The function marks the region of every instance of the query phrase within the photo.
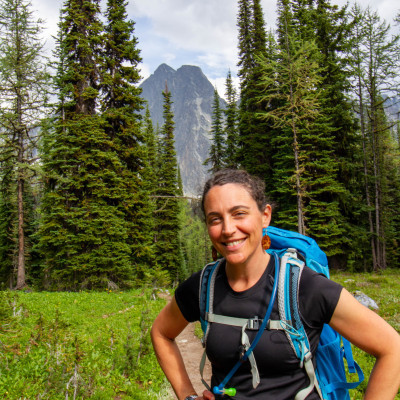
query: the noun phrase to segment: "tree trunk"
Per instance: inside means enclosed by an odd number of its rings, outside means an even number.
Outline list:
[[[371,203],[369,190],[368,177],[367,157],[366,150],[366,133],[364,111],[364,104],[362,90],[362,86],[360,77],[358,77],[358,92],[360,115],[360,125],[362,137],[363,160],[364,176],[364,181],[366,198],[368,210],[368,216],[370,239],[372,256],[373,268],[375,270],[377,265],[376,250],[376,240],[371,209]]]
[[[302,192],[300,174],[299,150],[297,136],[297,132],[296,128],[293,123],[292,130],[293,128],[293,144],[295,164],[295,176],[296,182],[297,204],[298,226],[298,233],[305,235],[305,227],[304,216],[303,205]]]
[[[18,253],[17,276],[17,282],[16,289],[21,289],[26,286],[25,267],[25,245],[24,222],[24,206],[23,202],[24,184],[23,171],[21,171],[21,164],[23,160],[23,142],[22,133],[20,133],[19,145],[20,145],[18,157],[18,161],[20,165],[18,167],[17,195],[18,211]]]

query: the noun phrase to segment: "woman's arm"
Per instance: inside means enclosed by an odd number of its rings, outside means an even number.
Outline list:
[[[173,388],[178,399],[181,400],[188,396],[196,393],[186,371],[182,357],[177,345],[175,339],[189,323],[183,316],[174,298],[167,304],[154,321],[151,331],[151,336],[155,352],[160,365]],[[203,397],[199,397],[199,400],[204,399],[214,400],[214,396],[210,392],[206,391]]]
[[[340,296],[339,300],[329,325],[359,348],[376,357],[376,363],[370,376],[364,400],[390,400],[394,399],[398,391],[400,384],[400,336],[393,328],[374,312],[361,304],[345,289],[343,289]]]

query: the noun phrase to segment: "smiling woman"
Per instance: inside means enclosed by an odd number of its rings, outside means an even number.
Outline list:
[[[249,191],[243,184],[232,183],[222,184],[214,182],[212,187],[206,188],[203,197],[203,206],[209,236],[215,248],[226,260],[226,271],[231,288],[237,291],[246,290],[259,280],[269,262],[270,256],[261,247],[262,229],[269,225],[271,218],[271,206],[267,204],[263,195],[263,185],[253,185],[254,189]],[[257,204],[251,193],[261,193],[254,197],[259,199]],[[233,171],[235,175],[240,176],[241,172]]]
[[[202,204],[209,236],[214,246],[222,256],[215,274],[212,318],[205,317],[209,323],[207,334],[206,351],[212,367],[211,385],[215,394],[206,390],[201,397],[197,395],[189,378],[175,339],[188,323],[200,319],[200,287],[202,272],[195,273],[178,287],[172,300],[161,312],[154,322],[151,335],[156,355],[179,400],[202,399],[226,399],[230,396],[238,400],[281,400],[296,399],[321,400],[319,386],[313,382],[293,351],[284,330],[273,322],[279,320],[279,300],[274,302],[276,271],[279,275],[279,265],[274,262],[278,255],[271,257],[263,249],[262,230],[269,225],[271,218],[271,207],[265,199],[263,182],[244,171],[232,170],[221,170],[209,179],[204,188]],[[375,357],[377,361],[368,383],[365,400],[388,400],[394,398],[400,383],[400,338],[396,331],[375,313],[363,306],[341,286],[305,266],[299,278],[298,289],[298,312],[309,340],[311,359],[315,363],[315,355],[323,325],[327,324],[362,349]],[[257,343],[256,347],[251,344],[252,360],[245,357],[250,343]],[[270,316],[272,325],[263,322],[264,315]],[[261,330],[254,324],[261,321]],[[225,384],[232,388],[225,389]]]

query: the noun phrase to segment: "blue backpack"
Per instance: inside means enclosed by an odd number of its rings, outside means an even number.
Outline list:
[[[271,245],[268,251],[275,259],[275,276],[271,299],[265,316],[262,320],[254,318],[245,319],[213,314],[213,297],[215,280],[221,259],[209,264],[203,269],[200,280],[200,320],[203,332],[202,347],[206,346],[210,323],[218,323],[242,327],[242,346],[244,350],[241,358],[220,384],[212,389],[215,394],[225,394],[233,397],[237,391],[233,388],[225,388],[225,386],[243,362],[249,359],[252,375],[253,387],[257,387],[260,380],[255,359],[253,354],[253,350],[265,329],[279,329],[284,331],[292,348],[299,360],[300,366],[305,369],[309,380],[309,385],[296,394],[295,400],[304,400],[315,388],[322,400],[350,400],[348,390],[357,387],[364,379],[363,372],[353,358],[350,343],[328,325],[324,325],[316,355],[316,370],[314,367],[308,338],[302,323],[298,309],[298,283],[305,265],[329,278],[329,271],[327,257],[314,240],[301,234],[269,226],[262,234],[267,233],[271,240]],[[270,321],[271,311],[276,298],[278,302],[279,315],[280,321]],[[348,372],[358,374],[358,382],[347,382],[344,359],[346,359]],[[250,345],[245,329],[258,329],[257,335]],[[211,390],[203,378],[203,371],[206,358],[205,350],[200,365],[200,372],[203,384]]]

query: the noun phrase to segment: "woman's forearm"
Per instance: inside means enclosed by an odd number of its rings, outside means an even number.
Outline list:
[[[180,352],[175,340],[164,337],[154,329],[152,331],[152,339],[155,352],[159,363],[166,376],[174,390],[176,395],[179,400],[183,400],[187,395],[196,394],[188,375]]]
[[[400,363],[399,348],[394,354],[378,358],[373,369],[369,379],[367,389],[365,395],[364,400],[393,400],[397,394],[400,383]]]
[[[367,389],[365,395],[364,400],[393,400],[398,390],[400,383],[400,336],[393,328],[374,312],[362,305],[347,291],[343,289],[338,303],[331,320],[330,325],[355,345],[376,358],[376,362],[369,379]]]

